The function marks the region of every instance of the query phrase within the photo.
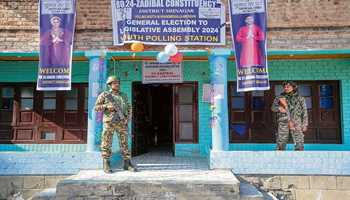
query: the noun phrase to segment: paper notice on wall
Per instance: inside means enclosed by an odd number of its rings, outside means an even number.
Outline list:
[[[151,62],[145,61],[144,63],[143,61],[142,72],[142,83],[146,84],[151,83],[181,83],[183,82],[182,63],[165,63]]]

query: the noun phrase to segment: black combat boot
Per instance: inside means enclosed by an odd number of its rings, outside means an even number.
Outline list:
[[[276,150],[279,151],[284,151],[286,147],[284,144],[277,144]]]
[[[106,173],[112,173],[110,162],[110,160],[109,159],[103,158],[103,171]]]
[[[295,151],[304,151],[304,146],[296,146],[295,149]]]
[[[133,165],[130,160],[129,158],[128,160],[124,160],[124,164],[123,169],[126,170],[134,172],[137,172],[137,168],[133,166]]]

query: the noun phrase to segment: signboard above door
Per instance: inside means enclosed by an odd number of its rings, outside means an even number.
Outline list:
[[[142,67],[142,84],[159,83],[181,83],[183,82],[182,63],[163,63],[144,61]]]

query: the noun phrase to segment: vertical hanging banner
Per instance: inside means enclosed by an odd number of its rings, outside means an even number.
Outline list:
[[[236,59],[237,83],[237,91],[241,92],[257,90],[267,90],[270,88],[269,83],[266,51],[266,32],[267,28],[266,21],[267,23],[266,10],[266,0],[230,0],[231,33],[234,40],[235,55]]]
[[[40,46],[39,65],[37,85],[37,90],[71,90],[72,55],[74,32],[75,28],[76,10],[76,0],[39,0],[39,13],[40,35]]]
[[[141,42],[146,44],[161,45],[170,43],[174,43],[184,45],[191,45],[195,44],[202,45],[225,45],[225,7],[220,0],[111,0],[112,10],[113,35],[114,45],[123,45],[124,43]]]

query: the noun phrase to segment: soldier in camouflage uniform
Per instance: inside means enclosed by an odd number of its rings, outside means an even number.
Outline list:
[[[291,133],[295,145],[295,149],[300,151],[304,150],[304,136],[303,132],[307,132],[308,122],[308,117],[306,103],[304,98],[298,95],[297,86],[294,82],[290,81],[286,81],[282,83],[284,92],[275,98],[273,103],[271,107],[272,111],[276,113],[277,115],[278,130],[277,135],[277,150],[285,150],[289,137],[289,133]]]
[[[95,106],[95,111],[103,112],[103,127],[101,147],[101,151],[103,159],[103,170],[107,173],[112,173],[110,164],[110,160],[112,152],[111,148],[112,146],[112,138],[115,131],[118,133],[119,145],[121,154],[124,161],[124,170],[136,171],[136,168],[132,164],[130,160],[131,158],[130,152],[128,148],[128,136],[127,129],[128,121],[131,116],[131,107],[125,94],[119,91],[119,80],[114,76],[110,76],[107,80],[107,84],[111,90],[102,92],[98,97]]]

